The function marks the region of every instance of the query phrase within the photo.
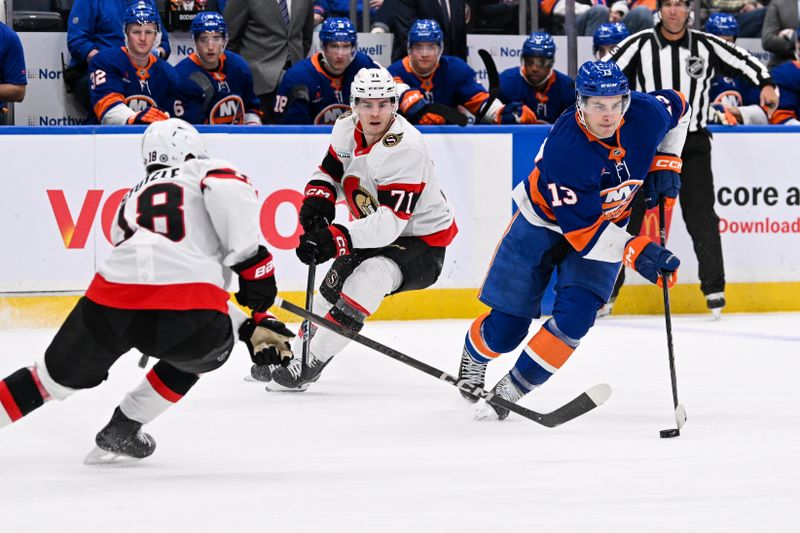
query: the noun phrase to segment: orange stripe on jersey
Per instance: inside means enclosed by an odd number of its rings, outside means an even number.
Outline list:
[[[560,369],[574,351],[574,348],[565,343],[543,327],[532,337],[527,346],[540,358],[547,364],[556,369]]]
[[[595,223],[590,226],[578,229],[564,234],[567,239],[576,250],[580,252],[585,248],[595,235],[602,224],[606,219],[604,216],[600,216]]]
[[[489,92],[481,91],[472,96],[471,98],[462,104],[462,105],[472,113],[477,114],[481,106],[487,101],[489,97]]]
[[[125,97],[120,93],[112,93],[105,96],[95,104],[94,109],[95,114],[100,121],[105,113],[112,107],[120,103],[125,104]]]
[[[542,12],[547,15],[551,14],[558,0],[543,0],[540,4]]]
[[[535,166],[528,179],[529,183],[530,197],[532,202],[538,206],[551,221],[556,221],[555,215],[538,189],[538,181],[540,173],[539,172],[538,167]]]
[[[492,360],[502,354],[493,351],[488,347],[482,337],[481,330],[482,325],[490,313],[485,313],[474,320],[469,331],[470,341],[472,344],[481,355]]]
[[[682,105],[682,111],[680,117],[684,116],[685,113],[687,108],[686,99],[684,95],[681,91],[676,90],[672,89],[679,97],[681,101]]]
[[[769,124],[781,124],[791,119],[797,119],[797,115],[794,111],[782,109],[777,109],[769,120]]]

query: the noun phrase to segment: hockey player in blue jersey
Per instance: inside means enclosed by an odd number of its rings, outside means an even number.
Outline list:
[[[129,7],[124,14],[123,25],[126,45],[120,48],[111,48],[101,51],[93,57],[89,64],[91,101],[94,115],[89,117],[89,123],[113,124],[147,124],[168,118],[173,109],[174,102],[181,89],[181,84],[175,69],[165,61],[156,57],[153,52],[160,38],[160,17],[148,3],[140,2]]]
[[[351,85],[356,74],[361,68],[380,68],[367,54],[357,51],[357,31],[349,19],[332,17],[324,21],[319,32],[321,52],[294,65],[285,73],[277,92],[274,109],[276,122],[286,124],[334,124],[339,116],[350,109],[349,101]]]
[[[641,190],[648,205],[655,205],[661,196],[674,202],[680,188],[680,155],[689,123],[688,107],[681,93],[668,89],[647,94],[630,91],[627,78],[614,62],[584,62],[576,78],[577,102],[558,119],[539,151],[530,177],[514,188],[515,213],[498,246],[478,298],[492,310],[474,321],[467,333],[458,378],[483,388],[487,363],[514,349],[526,338],[531,320],[540,317],[542,296],[554,270],[558,272],[553,314],[527,343],[512,369],[495,386],[491,392],[513,403],[548,380],[566,362],[595,321],[596,312],[610,296],[618,271],[623,263],[654,283],[661,283],[661,275],[666,273],[670,285],[674,284],[679,261],[671,252],[643,236],[632,237],[625,230],[634,196]],[[482,402],[474,414],[479,419],[505,419],[509,410]],[[466,400],[474,403],[479,399],[462,391]]]
[[[568,76],[553,69],[556,47],[552,37],[547,32],[533,32],[525,40],[522,47],[522,63],[519,68],[515,67],[506,70],[500,74],[500,92],[499,99],[506,104],[517,102],[523,103],[535,113],[539,123],[554,123],[564,110],[574,104],[575,89],[573,80]]]
[[[771,73],[779,88],[779,102],[777,110],[774,112],[770,120],[770,124],[791,125],[800,125],[800,32],[800,28],[795,32],[796,38],[796,60],[783,63],[773,68]]]
[[[199,98],[187,98],[180,101],[175,108],[175,115],[193,124],[261,125],[261,102],[254,92],[252,72],[246,61],[239,55],[225,50],[227,42],[227,26],[223,17],[217,12],[210,11],[198,13],[191,23],[191,32],[196,51],[180,62],[175,68],[184,83],[196,83],[202,92]]]
[[[615,47],[622,41],[630,36],[630,32],[625,24],[621,22],[608,22],[600,25],[595,31],[593,35],[593,52],[596,59],[601,60]]]
[[[532,124],[536,122],[536,117],[532,110],[520,102],[505,104],[491,98],[488,92],[476,81],[474,70],[458,57],[442,55],[443,43],[443,33],[437,22],[429,19],[421,19],[414,22],[408,32],[408,56],[392,64],[388,69],[398,84],[398,89],[401,93],[400,111],[412,124],[429,125],[446,124],[444,117],[426,109],[427,104],[436,103],[455,108],[461,106],[483,122],[501,124]]]
[[[747,124],[764,125],[768,123],[767,113],[760,107],[760,89],[749,80],[741,76],[731,77],[719,75],[712,78],[709,93],[711,104],[709,111],[709,122],[727,125]],[[735,43],[739,29],[738,21],[733,15],[725,13],[712,13],[705,24],[704,31],[717,36],[731,43]]]

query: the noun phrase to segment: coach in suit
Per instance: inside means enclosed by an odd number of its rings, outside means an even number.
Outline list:
[[[795,38],[794,33],[798,25],[798,0],[772,0],[767,8],[762,31],[762,47],[773,54],[768,66],[771,68],[787,61],[794,59],[795,55]]]
[[[407,55],[407,34],[412,24],[418,19],[432,19],[438,22],[444,33],[444,43],[443,54],[456,56],[466,60],[467,55],[466,34],[466,23],[465,0],[394,0],[392,6],[394,14],[394,40],[392,60],[397,61]]]
[[[311,48],[313,29],[313,0],[227,0],[224,15],[228,28],[228,49],[243,56],[252,70],[255,92],[261,100],[265,123],[271,122],[274,98],[281,76],[286,69],[305,58]]]

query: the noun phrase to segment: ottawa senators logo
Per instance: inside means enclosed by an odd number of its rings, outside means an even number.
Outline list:
[[[236,95],[230,95],[221,99],[214,105],[209,114],[209,124],[216,124],[214,125],[225,124],[240,125],[244,123],[244,103],[240,96]]]
[[[369,191],[360,186],[360,179],[355,176],[349,175],[342,180],[342,184],[345,194],[345,198],[349,209],[353,217],[357,219],[363,218],[377,211],[378,203]]]
[[[403,133],[395,134],[397,133],[389,133],[383,137],[382,144],[385,146],[390,148],[395,146],[400,143],[403,137]]]

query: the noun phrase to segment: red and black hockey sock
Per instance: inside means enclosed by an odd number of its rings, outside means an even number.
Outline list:
[[[200,378],[196,374],[188,373],[177,369],[166,361],[159,361],[146,375],[144,379],[137,388],[127,394],[120,404],[120,409],[126,416],[143,424],[150,422],[183,397]]]
[[[39,382],[34,370],[27,368],[21,368],[0,382],[0,428],[18,420],[44,404],[49,397]]]

